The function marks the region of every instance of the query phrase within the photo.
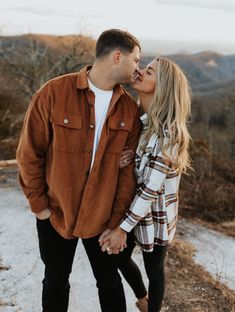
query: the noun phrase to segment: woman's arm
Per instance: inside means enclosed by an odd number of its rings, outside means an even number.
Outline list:
[[[151,204],[153,200],[157,199],[159,192],[162,188],[163,183],[170,169],[170,162],[164,158],[161,151],[155,155],[157,156],[151,156],[148,161],[145,167],[144,171],[144,175],[142,184],[138,186],[136,194],[134,199],[130,207],[127,212],[125,217],[123,221],[121,222],[120,227],[127,232],[130,232],[137,224],[142,218],[144,218],[149,211]]]
[[[138,188],[134,199],[123,220],[120,225],[109,234],[101,245],[104,252],[108,246],[108,250],[109,254],[113,253],[116,254],[120,251],[125,247],[126,241],[126,237],[125,232],[130,232],[137,224],[149,211],[152,201],[158,197],[159,192],[162,188],[163,183],[170,169],[170,162],[164,159],[162,153],[160,152],[155,156],[151,156],[145,166],[144,173],[143,182]]]

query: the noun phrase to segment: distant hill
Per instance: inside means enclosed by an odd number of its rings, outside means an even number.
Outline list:
[[[199,53],[190,55],[186,54],[168,55],[165,56],[169,58],[176,62],[183,69],[187,76],[191,84],[192,89],[195,93],[202,92],[206,92],[213,88],[214,88],[221,84],[225,84],[229,81],[235,79],[235,55],[224,55],[209,51]],[[142,60],[145,65],[154,57],[147,57]]]
[[[42,45],[47,47],[51,50],[53,50],[57,52],[58,53],[63,53],[69,46],[71,47],[76,42],[80,39],[82,38],[82,43],[85,44],[89,43],[90,44],[94,46],[95,41],[92,38],[80,35],[69,35],[61,36],[41,34],[25,34],[27,35],[7,36],[0,36],[0,46],[3,48],[9,48],[13,46],[14,46],[18,49],[28,47],[30,42],[35,41]]]
[[[216,88],[220,85],[226,85],[231,80],[235,79],[235,55],[225,55],[213,52],[214,51],[206,51],[194,54],[179,54],[165,55],[180,65],[188,77],[192,87],[193,92],[196,93],[208,92],[213,89]],[[95,41],[89,37],[77,36],[73,35],[61,36],[38,34],[39,35],[28,34],[30,35],[12,36],[0,36],[0,48],[11,50],[12,48],[12,53],[18,50],[19,57],[25,57],[24,52],[28,48],[31,43],[36,41],[42,52],[45,47],[48,49],[48,54],[57,59],[66,54],[76,53],[76,48],[78,48],[86,50],[86,54],[92,51],[94,52],[94,47]],[[143,56],[140,64],[145,65],[153,59],[153,56]],[[21,60],[27,62],[27,57]],[[1,61],[1,54],[0,56],[0,63]]]

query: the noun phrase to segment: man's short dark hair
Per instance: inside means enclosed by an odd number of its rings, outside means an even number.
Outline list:
[[[140,50],[140,44],[138,40],[131,34],[129,32],[118,29],[111,29],[104,31],[99,37],[96,44],[96,58],[100,58],[107,55],[116,49],[120,49],[122,52],[126,52],[131,53],[137,45],[138,46]]]

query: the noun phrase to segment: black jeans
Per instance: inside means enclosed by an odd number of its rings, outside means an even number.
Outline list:
[[[82,240],[84,246],[87,254],[95,277],[97,282],[96,285],[98,289],[100,304],[102,312],[126,312],[126,304],[124,291],[122,283],[121,278],[118,272],[118,260],[119,256],[115,255],[110,255],[106,252],[102,252],[98,240],[99,236],[96,237]]]
[[[52,226],[49,219],[43,220],[36,219],[39,242],[39,246],[41,258],[45,266],[45,270],[43,282],[42,299],[42,312],[67,312],[68,306],[70,285],[69,282],[69,276],[71,272],[73,260],[78,240],[79,239],[73,239],[69,240],[65,239],[58,234]]]
[[[100,303],[102,312],[125,312],[126,308],[125,297],[121,278],[118,272],[118,266],[133,289],[138,298],[144,297],[146,292],[139,269],[130,257],[134,247],[134,243],[130,234],[128,237],[128,248],[118,255],[109,255],[105,252],[102,252],[98,242],[98,236],[96,237],[82,240],[84,246],[88,256],[94,275],[96,279]],[[49,219],[41,220],[37,220],[37,226],[39,241],[39,245],[41,258],[45,265],[45,272],[43,281],[42,302],[43,312],[67,312],[68,306],[70,285],[69,278],[72,268],[73,261],[78,239],[66,239],[58,234],[51,224]]]

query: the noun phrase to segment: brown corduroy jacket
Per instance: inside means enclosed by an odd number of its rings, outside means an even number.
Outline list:
[[[87,72],[91,67],[85,67],[79,72],[58,77],[49,81],[39,90],[35,94],[26,113],[23,127],[17,151],[17,159],[19,170],[19,180],[22,188],[29,202],[32,212],[38,213],[47,208],[51,211],[50,221],[56,230],[65,238],[72,238],[76,237],[87,238],[94,237],[107,228],[116,228],[134,198],[136,187],[136,182],[133,163],[119,170],[119,165],[121,154],[125,146],[135,150],[138,144],[141,125],[139,118],[139,108],[135,102],[120,85],[115,86],[92,168],[90,169],[95,128],[95,110],[94,105],[95,95],[89,88],[87,77]]]

